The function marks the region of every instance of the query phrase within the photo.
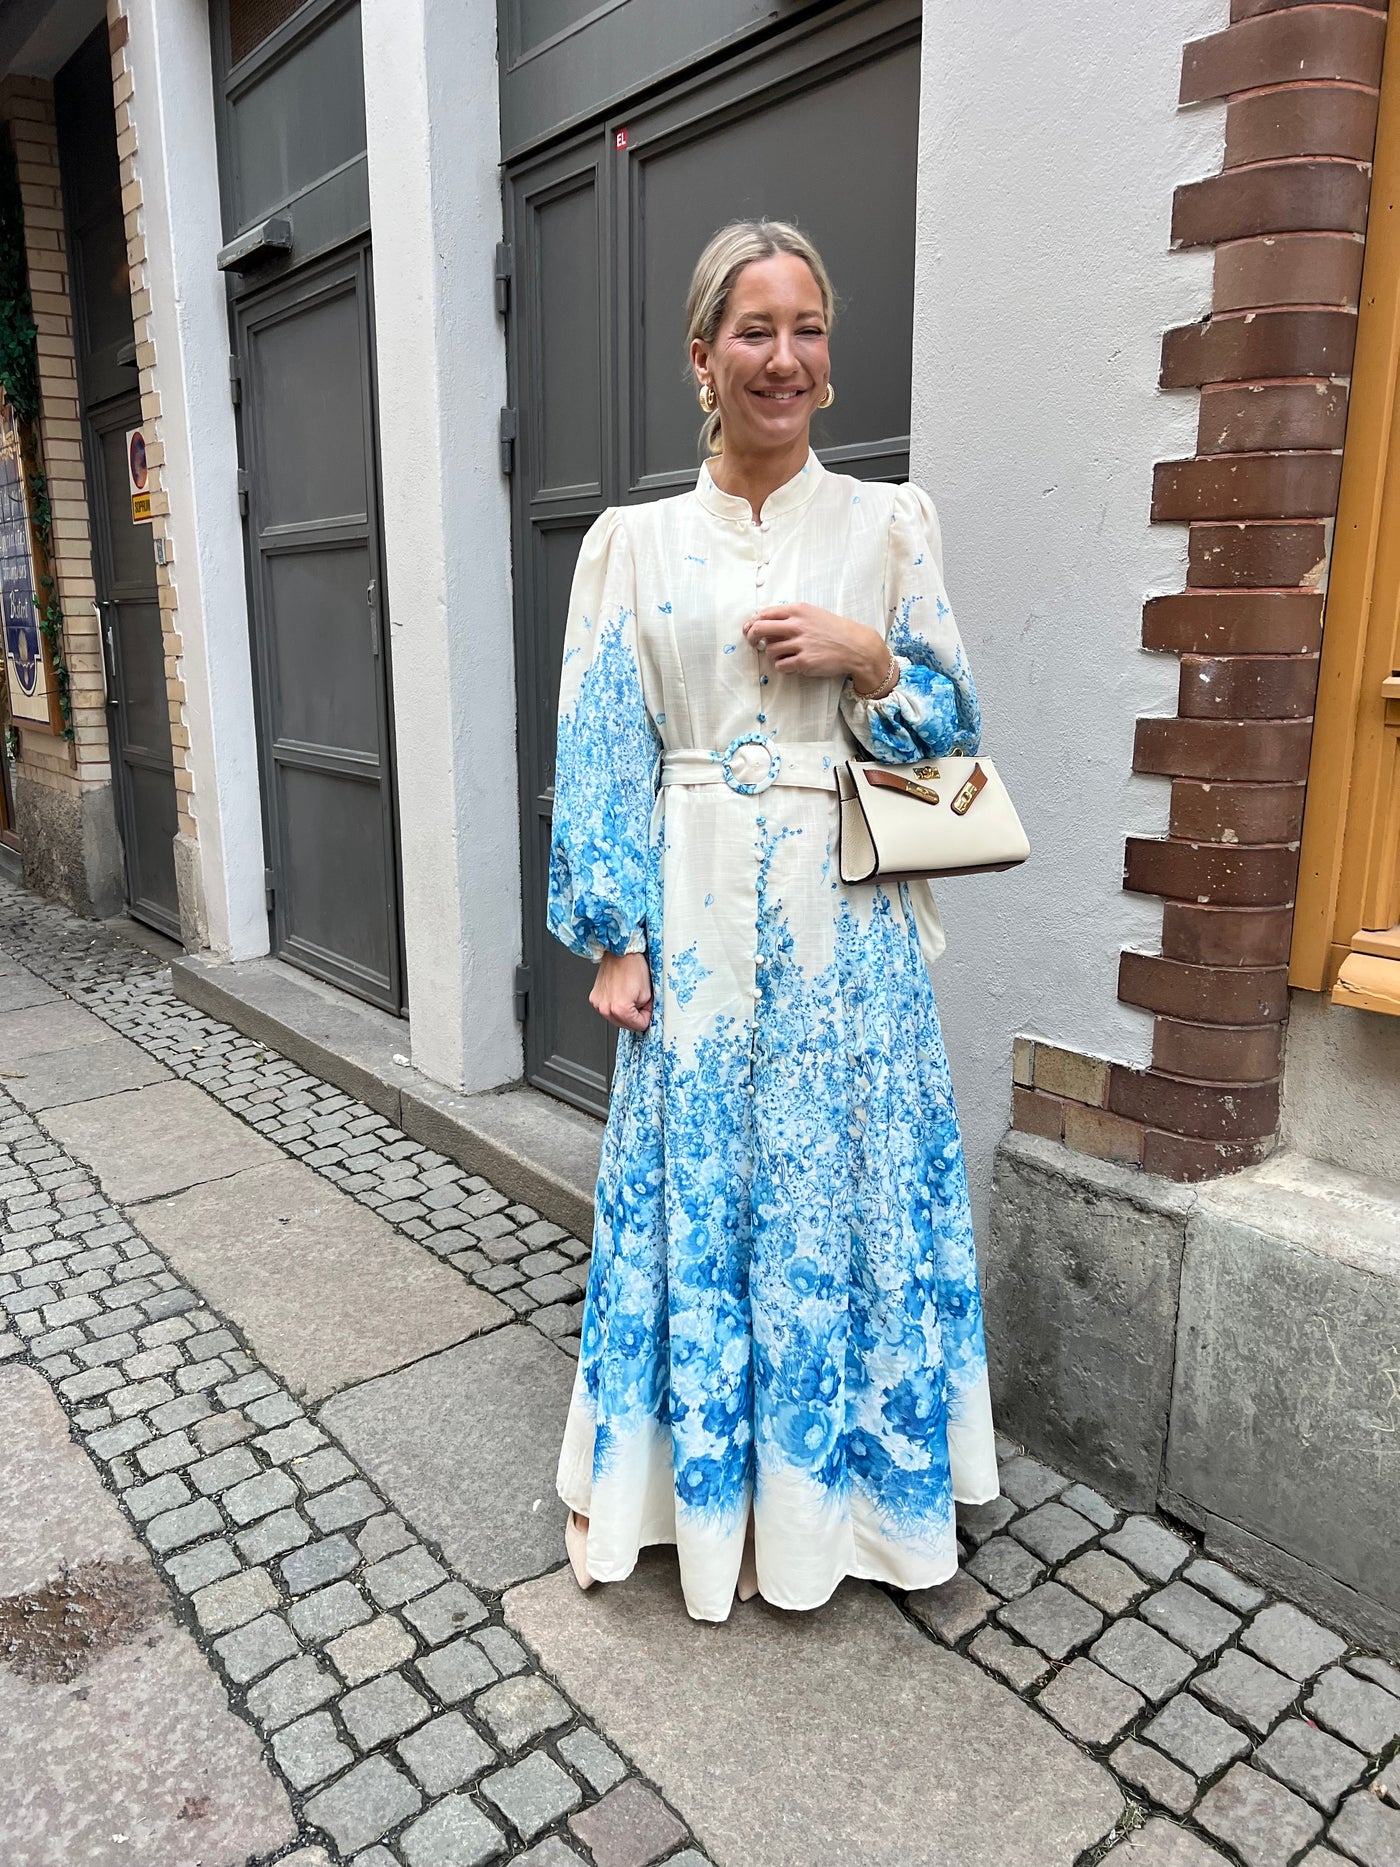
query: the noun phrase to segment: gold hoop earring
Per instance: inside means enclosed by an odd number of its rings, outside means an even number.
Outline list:
[[[836,398],[834,388],[829,380],[824,392],[817,405],[818,409],[828,409],[833,405]]]
[[[703,411],[708,415],[713,412],[717,404],[717,394],[712,384],[708,382],[703,382],[700,387],[698,397],[699,403]]]

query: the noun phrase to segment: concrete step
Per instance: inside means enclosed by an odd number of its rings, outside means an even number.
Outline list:
[[[590,1239],[602,1122],[522,1084],[486,1094],[457,1092],[417,1071],[411,1063],[411,1025],[272,958],[230,963],[202,956],[180,956],[170,963],[175,992],[186,1002],[223,1021],[364,1102],[422,1144],[434,1148],[579,1237]]]

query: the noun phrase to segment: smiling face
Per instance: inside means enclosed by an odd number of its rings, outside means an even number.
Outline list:
[[[735,280],[719,327],[711,344],[695,339],[690,350],[698,382],[710,382],[717,393],[726,452],[761,455],[805,446],[812,413],[825,391],[830,373],[827,327],[819,286],[805,260],[782,253],[746,265]]]

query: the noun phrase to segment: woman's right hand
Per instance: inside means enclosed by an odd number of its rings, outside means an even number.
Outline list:
[[[651,1022],[653,995],[648,959],[644,953],[620,955],[604,953],[598,964],[589,1002],[606,1020],[620,1028],[639,1033],[646,1031]]]

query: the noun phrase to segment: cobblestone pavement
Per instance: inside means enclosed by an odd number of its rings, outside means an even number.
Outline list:
[[[91,1172],[73,1114],[175,1079],[194,1085],[272,1146],[271,1160],[293,1158],[494,1301],[429,1348],[468,1357],[534,1329],[553,1351],[575,1355],[588,1247],[319,1079],[175,998],[165,965],[115,930],[93,926],[0,881],[0,1362],[38,1370],[62,1405],[71,1431],[167,1581],[176,1617],[197,1643],[285,1791],[298,1837],[272,1853],[228,1855],[228,1861],[351,1862],[357,1867],[470,1867],[476,1862],[702,1867],[703,1811],[639,1772],[507,1629],[509,1583],[553,1566],[554,1554],[489,1587],[433,1533],[435,1480],[396,1495],[356,1394],[394,1395],[433,1364],[407,1353],[319,1411],[317,1377],[274,1373],[260,1338],[157,1248],[179,1201],[117,1195],[98,1146]],[[895,1599],[908,1621],[1047,1717],[1122,1789],[1122,1813],[1077,1859],[1126,1867],[1400,1865],[1400,1670],[1201,1554],[1187,1533],[1152,1518],[1122,1515],[1097,1494],[1002,1443],[1002,1498],[960,1515],[967,1565],[946,1588]],[[66,1080],[43,1047],[45,1022],[77,1006],[134,1046],[92,1047],[85,1067],[111,1081],[39,1095],[33,1082]],[[4,1847],[6,1867],[66,1860],[48,1837]],[[816,1835],[785,1857],[828,1867],[864,1867],[863,1857],[828,1857]],[[240,1182],[286,1168],[253,1165]]]

